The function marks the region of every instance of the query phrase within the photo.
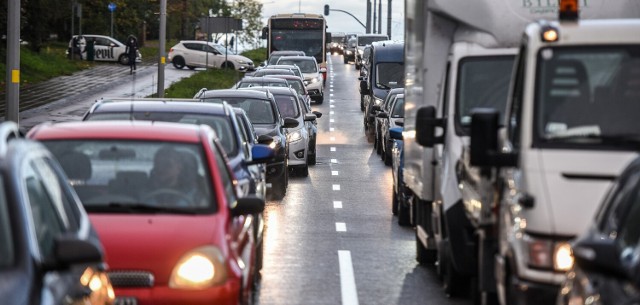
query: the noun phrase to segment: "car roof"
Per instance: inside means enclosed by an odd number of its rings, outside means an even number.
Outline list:
[[[271,98],[268,93],[262,92],[264,91],[253,90],[254,86],[252,89],[244,89],[246,88],[238,89],[224,89],[208,90],[204,92],[201,98],[226,97],[237,97],[258,99],[271,100]]]
[[[270,94],[279,95],[293,95],[298,96],[297,92],[293,89],[288,87],[253,87],[252,89],[256,90],[257,91],[266,91],[272,93]]]
[[[291,59],[292,60],[306,60],[310,61],[312,60],[315,62],[317,62],[315,58],[311,56],[283,56],[279,58],[279,62],[281,60]],[[280,65],[282,65],[281,63]]]
[[[282,74],[280,75],[273,75],[269,77],[272,78],[282,79],[289,80],[299,80],[301,83],[302,81],[302,79],[298,76],[294,75],[290,75]]]
[[[204,103],[197,101],[189,102],[167,101],[146,101],[108,101],[100,102],[92,109],[92,113],[98,113],[115,112],[119,113],[124,112],[134,112],[138,113],[143,112],[163,112],[186,113],[201,113],[217,115],[225,115],[227,114],[223,105],[221,104]]]
[[[295,69],[298,67],[294,65],[281,64],[277,64],[275,65],[268,65],[263,68],[266,69]]]
[[[54,124],[48,123],[44,123],[36,126],[29,133],[30,136],[40,140],[79,140],[83,139],[110,140],[148,140],[193,143],[200,143],[200,136],[204,129],[214,133],[210,126],[153,121],[75,121]]]
[[[260,76],[256,77],[248,76],[239,80],[238,83],[244,82],[265,83],[271,82],[274,83],[284,83],[282,78]],[[284,81],[285,84],[287,82],[285,81]]]
[[[304,51],[285,50],[284,50],[280,50],[282,51],[274,51],[269,54],[273,55],[292,54],[305,54]]]
[[[400,94],[404,93],[404,88],[394,88],[390,90],[388,94]]]

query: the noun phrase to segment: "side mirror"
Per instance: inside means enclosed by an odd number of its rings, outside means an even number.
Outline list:
[[[254,164],[261,163],[265,163],[274,158],[275,154],[273,150],[268,145],[262,144],[256,144],[251,147],[251,150],[252,160],[247,163]]]
[[[436,119],[436,108],[433,106],[427,106],[418,109],[416,119],[416,140],[419,145],[426,147],[432,147],[437,144],[444,143],[444,130],[442,136],[436,136],[436,127],[444,128],[446,122],[442,119]]]
[[[317,119],[316,115],[310,113],[306,113],[308,114],[305,114],[303,120],[306,121],[313,121]]]
[[[288,118],[288,117],[284,119],[284,122],[283,127],[286,128],[294,128],[298,126],[299,124],[300,123],[296,120],[292,118]]]
[[[328,70],[324,67],[321,67],[319,71],[321,72],[319,73],[326,73],[327,71]]]
[[[367,83],[368,81],[368,80],[365,76],[361,82],[360,80],[360,92],[362,95],[366,95],[370,94],[370,91]]]
[[[377,113],[376,117],[385,119],[389,118],[389,117],[388,113],[384,112],[381,112]]]
[[[620,254],[616,245],[615,240],[609,239],[584,239],[576,242],[572,247],[575,260],[575,263],[585,270],[588,270],[603,274],[611,275],[625,278],[629,275],[624,267],[620,263]]]
[[[404,126],[404,119],[402,118],[398,119],[397,119],[394,121],[397,126]]]
[[[312,113],[317,117],[315,118],[320,118],[322,117],[322,113],[318,111],[312,111]]]
[[[267,135],[263,134],[258,137],[258,143],[262,144],[267,145],[271,144],[273,141],[274,140],[272,136]]]
[[[63,235],[56,238],[54,242],[54,255],[55,257],[53,262],[47,263],[49,269],[56,270],[66,269],[70,266],[76,264],[97,263],[102,262],[103,258],[102,250],[96,245],[86,240],[82,240],[72,235]]]
[[[498,145],[499,113],[496,109],[479,108],[473,110],[472,117],[470,139],[470,162],[472,166],[485,167],[513,167],[517,166],[517,154],[513,153],[502,153],[498,152]]]
[[[252,195],[240,198],[239,198],[230,210],[232,216],[240,216],[245,215],[258,214],[264,212],[265,204],[264,200]]]
[[[394,127],[389,129],[389,134],[391,139],[398,140],[403,140],[403,134],[402,136],[403,128],[401,127]]]

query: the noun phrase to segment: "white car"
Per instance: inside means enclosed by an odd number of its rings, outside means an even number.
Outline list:
[[[230,68],[240,71],[251,71],[255,70],[254,63],[249,58],[236,54],[220,45],[210,42],[194,40],[185,40],[180,42],[171,48],[168,55],[168,59],[176,69],[181,69],[185,67],[192,69],[199,67]]]
[[[87,60],[86,46],[89,41],[94,40],[94,61],[109,61],[118,62],[124,65],[127,65],[129,61],[129,56],[125,53],[126,49],[126,45],[112,37],[100,35],[84,34],[79,37],[79,44],[82,60]],[[141,62],[142,57],[139,51],[137,53],[136,62]],[[69,48],[71,50],[73,38],[69,41]],[[67,55],[69,55],[69,50],[67,51]],[[77,35],[73,36],[77,38]]]
[[[277,65],[291,65],[298,66],[302,72],[304,84],[312,100],[316,101],[318,104],[322,104],[324,96],[323,91],[323,86],[324,78],[322,73],[326,72],[326,68],[319,68],[316,59],[310,56],[283,56],[279,58]]]

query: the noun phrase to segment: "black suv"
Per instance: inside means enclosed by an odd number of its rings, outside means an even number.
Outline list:
[[[69,184],[60,164],[44,146],[37,142],[22,138],[17,125],[11,121],[0,124],[0,284],[0,297],[2,304],[63,304],[113,304],[114,300],[113,288],[104,271],[103,248],[77,195]],[[73,162],[76,160],[60,160],[60,162]]]
[[[286,128],[293,128],[298,126],[298,121],[291,118],[282,118],[279,113],[275,99],[272,93],[246,89],[223,89],[219,90],[213,90],[201,91],[195,96],[204,102],[217,103],[221,103],[225,102],[232,106],[245,110],[255,129],[260,144],[268,144],[275,151],[275,159],[271,162],[267,163],[267,184],[271,183],[270,197],[274,199],[279,200],[285,196],[288,183],[288,160],[289,148],[287,140],[287,133]]]

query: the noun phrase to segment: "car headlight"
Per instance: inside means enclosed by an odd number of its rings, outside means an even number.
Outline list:
[[[280,137],[276,137],[278,136],[274,137],[273,136],[273,140],[269,145],[270,148],[275,150],[280,144]]]
[[[246,64],[247,62],[243,60],[238,60],[237,62],[240,64]]]
[[[572,268],[574,263],[574,259],[570,245],[566,242],[561,242],[545,239],[535,238],[525,234],[523,240],[527,247],[527,252],[529,257],[528,264],[530,267],[546,269],[552,269],[558,271],[566,271]]]
[[[302,139],[302,135],[300,131],[301,130],[297,130],[297,131],[292,132],[288,134],[287,138],[289,143],[300,141]]]
[[[351,55],[352,53],[352,51],[348,50],[346,51],[347,55]]]
[[[306,82],[313,84],[311,83],[315,83],[321,81],[320,78],[321,77],[314,77],[310,79]]]
[[[382,105],[383,101],[383,100],[376,97],[374,97],[374,105],[378,105],[378,106]]]
[[[173,269],[169,283],[169,287],[177,289],[200,289],[210,287],[225,282],[227,278],[227,274],[223,256],[220,250],[212,246],[205,246],[189,252],[181,258]]]

